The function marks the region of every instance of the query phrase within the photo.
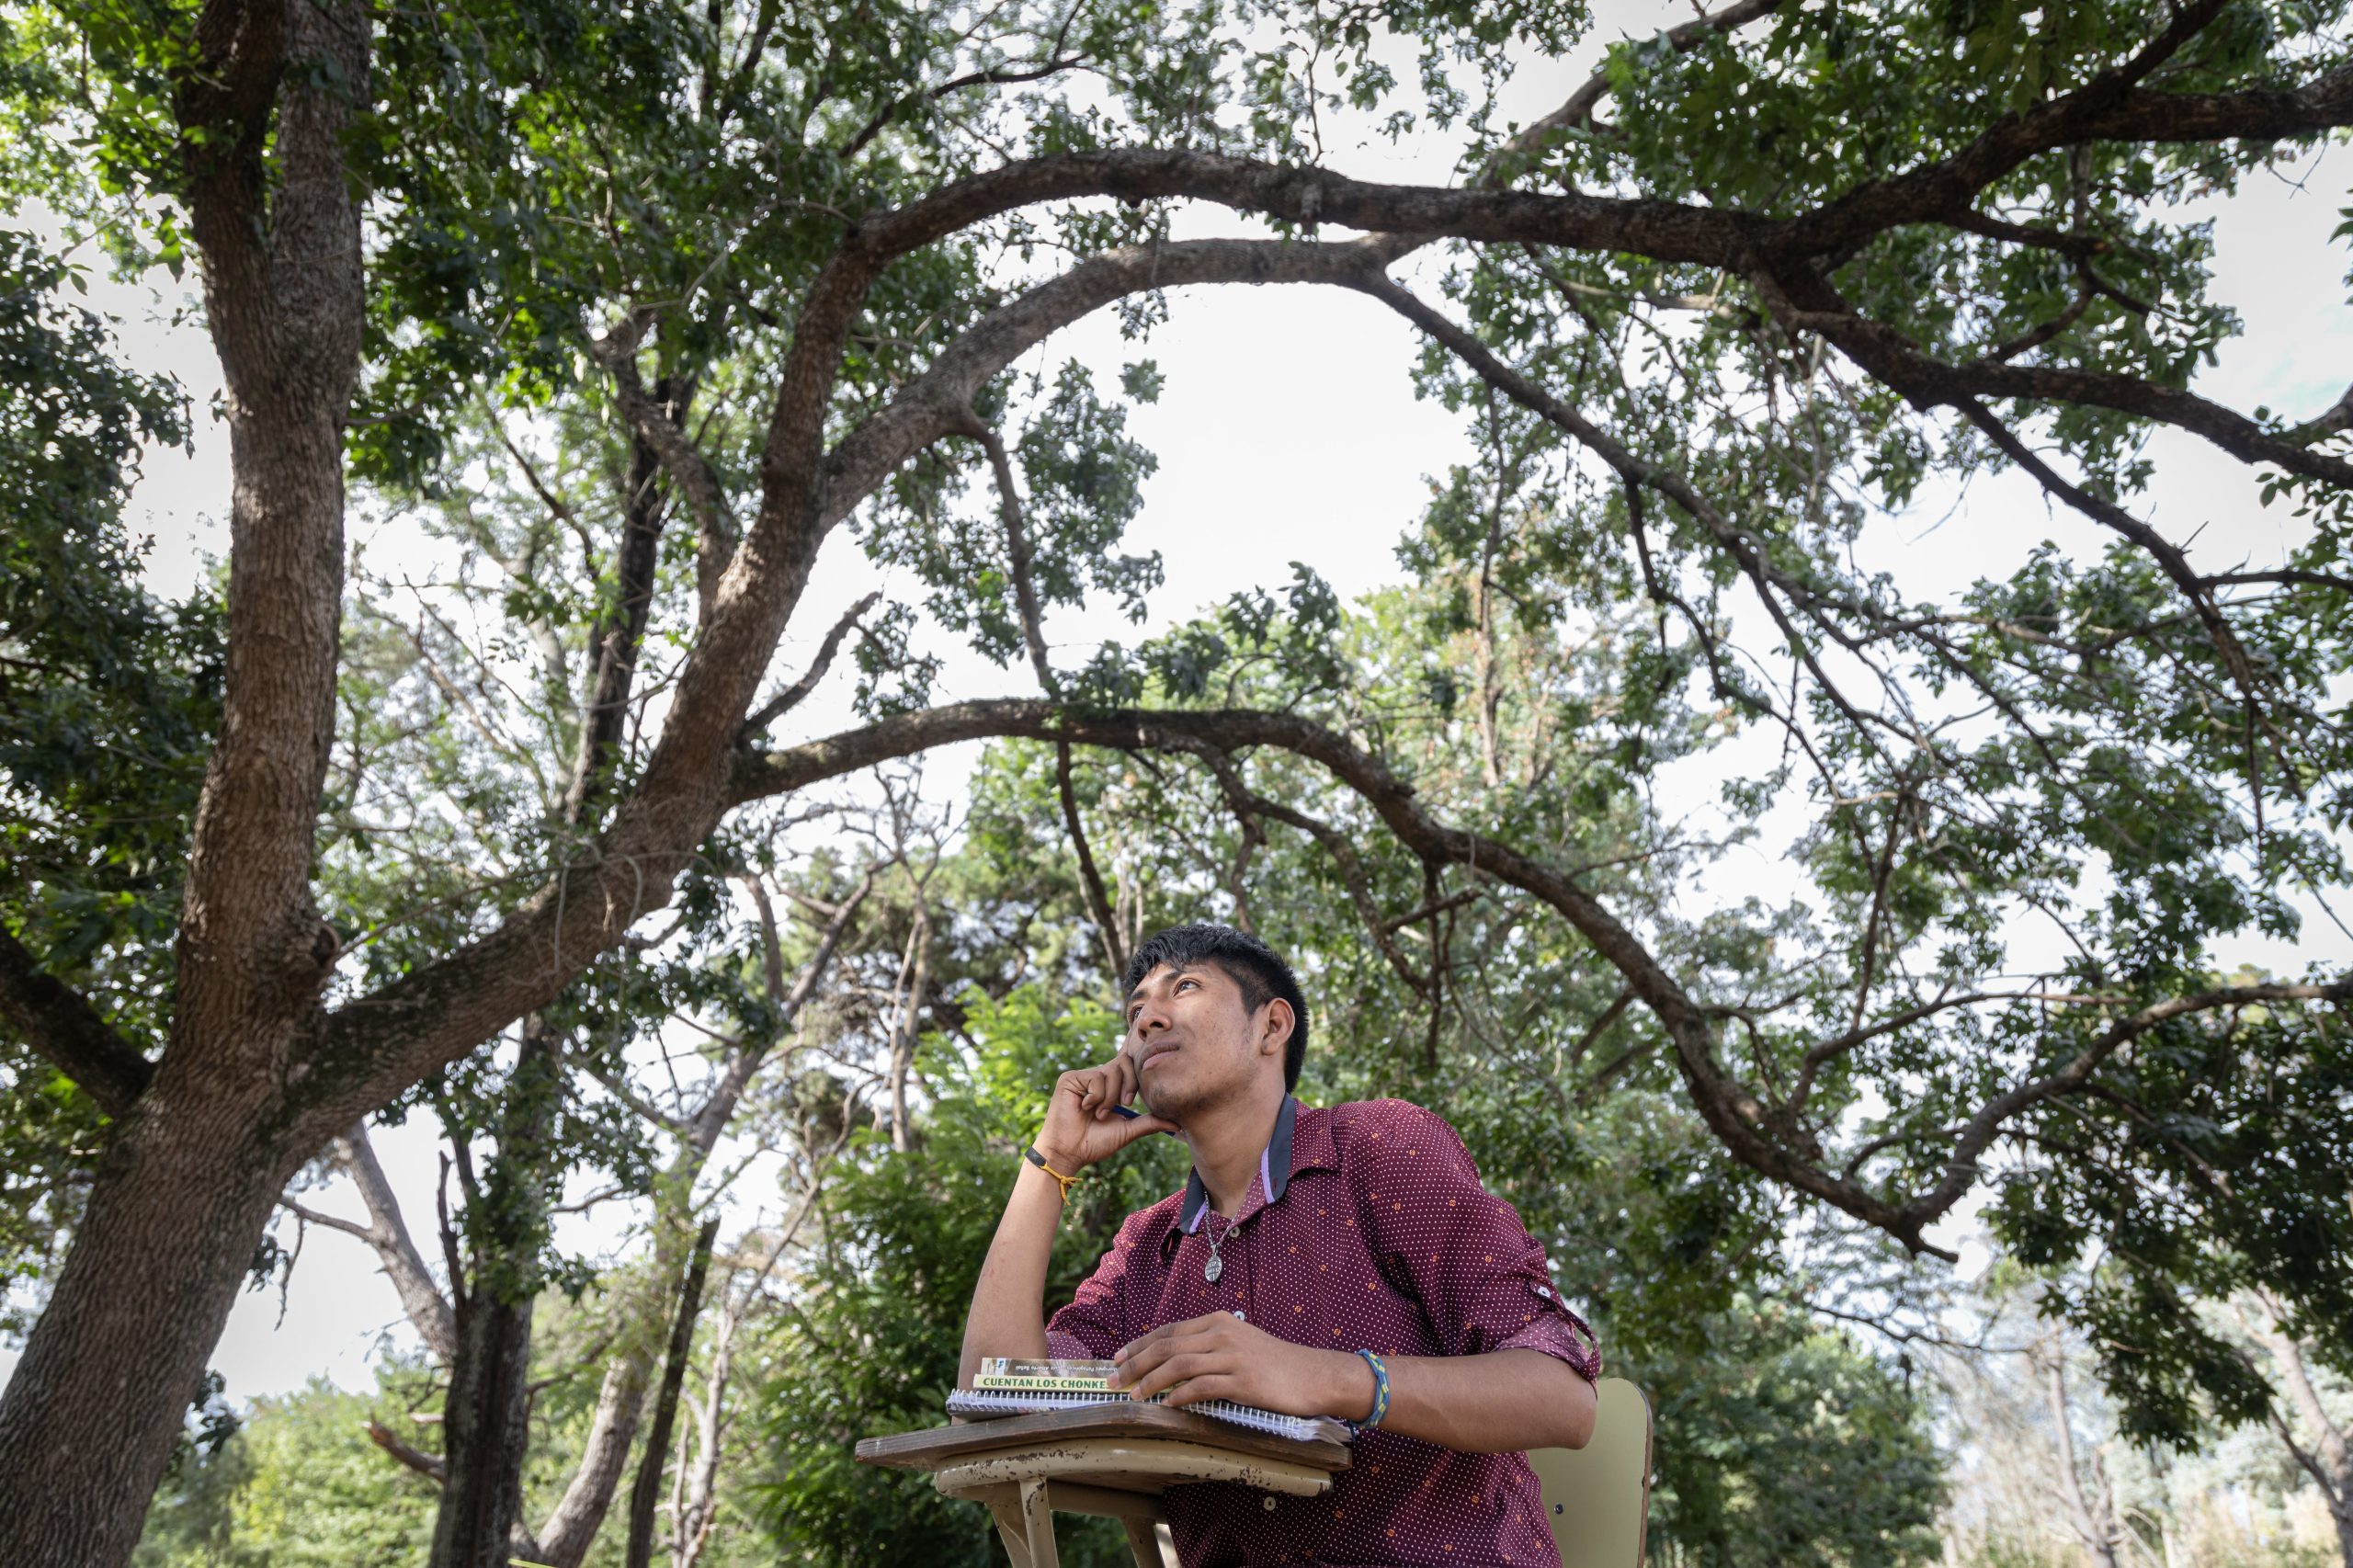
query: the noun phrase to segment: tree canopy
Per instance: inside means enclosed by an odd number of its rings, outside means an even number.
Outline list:
[[[802,849],[836,781],[963,741],[1004,743],[985,785],[1009,800],[972,848],[995,871],[894,903],[904,1001],[840,1025],[879,1052],[893,1153],[915,1152],[919,1025],[1033,978],[1082,995],[1148,925],[1212,908],[1313,956],[1340,1093],[1410,1090],[1461,1115],[1473,1146],[1552,1203],[1640,1210],[1595,1278],[1670,1354],[1662,1281],[1734,1301],[1797,1232],[1938,1267],[1940,1226],[1974,1209],[2097,1352],[2127,1433],[2166,1441],[2273,1409],[2274,1390],[2197,1305],[2259,1290],[2322,1363],[2353,1367],[2352,969],[2319,943],[2302,973],[2222,973],[2216,944],[2242,931],[2287,936],[2346,888],[2351,393],[2328,409],[2231,408],[2199,385],[2237,321],[2212,294],[2204,197],[2332,142],[2353,110],[2341,6],[1735,3],[1609,49],[1540,115],[1510,113],[1512,84],[1569,56],[1597,25],[1583,4],[874,6],[441,0],[382,14],[345,0],[108,0],[17,6],[0,25],[9,189],[130,268],[197,268],[235,465],[225,578],[176,605],[140,589],[119,510],[139,441],[180,439],[187,413],[59,294],[61,242],[17,234],[2,253],[0,696],[11,853],[0,876],[11,1259],[44,1301],[0,1406],[0,1507],[58,1563],[124,1562],[212,1342],[289,1185],[375,1116],[433,1106],[463,1148],[493,1143],[451,1270],[453,1445],[519,1412],[551,1195],[574,1164],[655,1185],[643,1135],[713,1108],[647,1101],[626,1052],[685,1017],[726,1032],[754,1074],[791,988],[745,875],[828,907],[909,847]],[[1236,284],[1337,288],[1415,329],[1414,376],[1474,437],[1399,546],[1415,588],[1348,606],[1307,558],[1158,636],[1066,653],[1047,628],[1075,607],[1149,603],[1160,563],[1123,549],[1155,462],[1128,424],[1197,290]],[[1991,473],[2021,477],[2091,539],[1929,593],[1864,563],[1904,506]],[[2151,515],[2154,431],[2204,442],[2297,526],[2280,556],[2217,570]],[[1719,852],[1659,805],[1661,782],[1715,766],[1734,815],[1789,834],[1802,893],[1695,911],[1677,892]],[[828,627],[803,669],[778,657],[836,533],[910,586]],[[1447,183],[1366,181],[1324,139],[1343,119],[1450,159]],[[1053,335],[1101,312],[1142,343],[1120,367],[1055,360]],[[1006,673],[1000,695],[935,704],[937,652],[958,640]],[[525,1481],[506,1478],[438,1526],[503,1551]],[[848,649],[858,723],[812,736],[794,714]],[[1749,1294],[1755,1357],[1845,1377]],[[105,1455],[65,1439],[134,1363]],[[362,514],[425,569],[390,574],[348,543]],[[947,964],[983,913],[1008,921],[987,964]],[[794,950],[820,989],[848,916]],[[1899,1408],[1858,1382],[1859,1430]]]

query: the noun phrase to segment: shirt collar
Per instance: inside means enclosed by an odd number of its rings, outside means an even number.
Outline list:
[[[1262,1153],[1258,1178],[1253,1188],[1258,1201],[1246,1195],[1235,1222],[1281,1198],[1295,1170],[1303,1166],[1333,1165],[1330,1132],[1321,1118],[1311,1115],[1309,1128],[1299,1128],[1300,1105],[1295,1096],[1286,1094],[1268,1144]],[[1176,1228],[1188,1235],[1198,1230],[1210,1200],[1197,1168],[1189,1173],[1176,1219]]]

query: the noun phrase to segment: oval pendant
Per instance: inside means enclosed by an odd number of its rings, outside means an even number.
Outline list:
[[[1203,1272],[1204,1280],[1214,1285],[1222,1274],[1222,1266],[1221,1258],[1213,1253],[1205,1265]]]

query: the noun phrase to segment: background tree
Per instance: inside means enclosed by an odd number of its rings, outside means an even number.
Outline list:
[[[2346,411],[2231,410],[2192,384],[2233,322],[2205,296],[2207,233],[2176,201],[2325,139],[2353,115],[2338,7],[2203,0],[2171,9],[1733,5],[1638,43],[1531,125],[1503,125],[1495,95],[1513,62],[1559,54],[1588,21],[1580,8],[1108,11],[449,5],[381,17],[356,6],[210,0],[198,6],[25,7],[7,35],[12,187],[108,235],[126,260],[198,260],[236,464],[216,721],[178,858],[119,905],[172,929],[169,947],[103,925],[82,950],[53,937],[105,875],[81,861],[9,870],[0,994],[13,1040],[88,1096],[97,1130],[71,1239],[0,1407],[0,1511],[55,1562],[122,1562],[210,1346],[285,1184],[354,1123],[551,1007],[699,879],[745,808],[956,740],[1020,736],[1053,746],[1065,834],[1080,827],[1077,753],[1114,747],[1158,789],[1214,796],[1244,838],[1314,840],[1392,983],[1417,1004],[1427,1097],[1447,1104],[1449,1018],[1485,1026],[1469,937],[1547,950],[1550,985],[1641,1038],[1745,1183],[1929,1255],[1936,1223],[1984,1193],[2002,1243],[2039,1267],[2103,1246],[2117,1263],[2061,1306],[2104,1347],[2127,1432],[2182,1438],[2207,1407],[2249,1420],[2268,1392],[2191,1304],[2259,1287],[2340,1361],[2349,1299],[2341,966],[2276,978],[2215,974],[2218,936],[2293,927],[2290,896],[2343,885]],[[378,853],[502,840],[433,907],[336,901],[328,807],[339,729],[347,487],[469,489],[461,426],[486,402],[502,428],[605,418],[642,443],[695,519],[690,591],[648,604],[645,642],[678,650],[659,705],[600,789],[527,809],[494,787],[370,833]],[[1440,668],[1369,665],[1313,571],[1163,642],[1057,670],[1037,628],[1069,602],[1147,593],[1154,565],[1112,554],[1148,460],[1120,427],[1152,375],[1006,374],[1054,331],[1100,309],[1148,328],[1181,286],[1253,281],[1345,287],[1425,335],[1424,384],[1480,424],[1484,445],[1409,549],[1462,595],[1445,613],[1472,642],[1469,767],[1435,746],[1465,685]],[[1646,879],[1688,845],[1635,808],[1662,771],[1757,726],[1785,739],[1784,761],[1734,783],[1739,808],[1799,812],[1809,900],[1679,917]],[[1852,546],[1927,481],[2012,467],[2115,542],[1918,600],[1853,563]],[[846,520],[929,590],[877,616],[861,656],[862,727],[825,740],[770,741],[774,658],[826,538]],[[2142,516],[2140,437],[2165,426],[2206,440],[2308,518],[2283,559],[2211,573]],[[1461,148],[1463,179],[1441,189],[1361,183],[1317,162],[1320,116],[1350,109]],[[1029,661],[1045,695],[925,708],[923,625]],[[1609,636],[1625,670],[1582,689],[1532,681],[1520,716],[1495,675],[1515,631],[1537,642]],[[109,807],[45,772],[10,775],[28,818],[87,835]],[[499,603],[494,629],[522,651],[550,606],[631,605],[584,588],[602,552],[561,593]],[[40,671],[43,692],[95,692],[127,643],[112,632]],[[1116,903],[1090,846],[1079,875],[1106,955],[1145,906]],[[1270,219],[1235,238],[1169,238],[1174,202]],[[207,688],[186,642],[128,650],[166,693]],[[2011,950],[2024,917],[2048,920],[2067,958]],[[77,1443],[102,1398],[120,1441]]]

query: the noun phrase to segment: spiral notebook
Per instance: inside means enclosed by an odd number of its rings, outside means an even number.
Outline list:
[[[972,1388],[951,1391],[946,1404],[951,1415],[983,1418],[1130,1402],[1129,1394],[1107,1386],[1115,1364],[1108,1361],[1058,1359],[1041,1361],[986,1357],[982,1361]],[[1209,1400],[1177,1407],[1263,1433],[1300,1441],[1323,1440],[1351,1444],[1354,1432],[1335,1419],[1281,1414],[1223,1400]],[[1157,1394],[1145,1403],[1165,1403]]]

